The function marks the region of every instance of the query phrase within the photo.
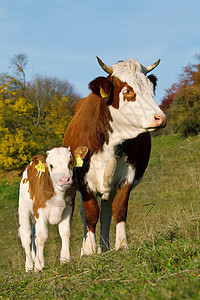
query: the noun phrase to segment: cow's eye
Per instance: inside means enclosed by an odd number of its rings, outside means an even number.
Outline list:
[[[128,89],[124,91],[124,94],[129,94],[130,92],[130,90]]]
[[[53,165],[51,163],[50,165],[50,169],[52,172],[53,168]]]

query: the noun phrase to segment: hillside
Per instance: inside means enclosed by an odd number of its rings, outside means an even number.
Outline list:
[[[200,136],[184,139],[173,135],[164,137],[156,137],[152,139],[152,152],[150,161],[142,183],[131,193],[127,222],[128,239],[130,246],[128,250],[117,252],[113,249],[106,254],[89,257],[79,258],[82,238],[82,226],[79,213],[79,200],[77,196],[76,206],[72,223],[71,252],[72,261],[67,265],[60,267],[58,263],[59,261],[60,241],[56,226],[49,226],[49,237],[45,248],[46,268],[42,273],[24,274],[24,254],[17,234],[18,224],[17,206],[18,202],[18,190],[20,178],[16,173],[0,173],[0,261],[0,299],[19,299],[23,298],[38,299],[90,299],[94,298],[113,299],[200,299],[200,279],[199,266],[200,246],[199,242],[200,208]],[[115,233],[114,221],[112,221],[111,236],[111,246],[114,247]],[[97,230],[97,241],[100,235]]]

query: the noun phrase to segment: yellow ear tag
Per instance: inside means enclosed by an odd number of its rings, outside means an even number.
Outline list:
[[[106,93],[105,92],[100,86],[100,93],[102,98],[104,98],[108,97],[108,94]]]
[[[76,162],[75,166],[78,167],[82,167],[83,165],[83,161],[79,155],[76,157]]]
[[[45,172],[45,167],[43,163],[39,160],[39,163],[36,165],[35,166],[36,169],[41,172]]]

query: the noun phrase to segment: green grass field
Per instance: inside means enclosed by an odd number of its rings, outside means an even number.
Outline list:
[[[77,196],[76,206],[72,223],[71,252],[71,262],[64,266],[59,266],[60,240],[56,226],[49,226],[49,237],[45,249],[46,268],[43,272],[24,274],[24,260],[25,256],[18,237],[18,216],[17,212],[19,183],[20,179],[16,173],[0,173],[0,299],[101,299],[200,299],[200,243],[199,239],[200,233],[200,136],[186,139],[173,135],[164,137],[156,137],[152,139],[152,152],[150,161],[142,183],[131,193],[127,221],[127,231],[129,246],[129,250],[116,252],[113,248],[115,239],[115,224],[112,220],[111,233],[111,250],[105,254],[89,257],[79,258],[82,239],[82,226],[79,213],[79,200]],[[99,238],[99,232],[97,228],[97,242]]]

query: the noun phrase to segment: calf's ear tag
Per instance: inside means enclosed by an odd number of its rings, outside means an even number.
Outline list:
[[[83,161],[79,155],[76,157],[76,159],[75,166],[78,167],[82,167],[83,165]]]
[[[39,163],[36,165],[35,166],[36,169],[41,172],[45,172],[45,167],[43,163],[39,160]]]

